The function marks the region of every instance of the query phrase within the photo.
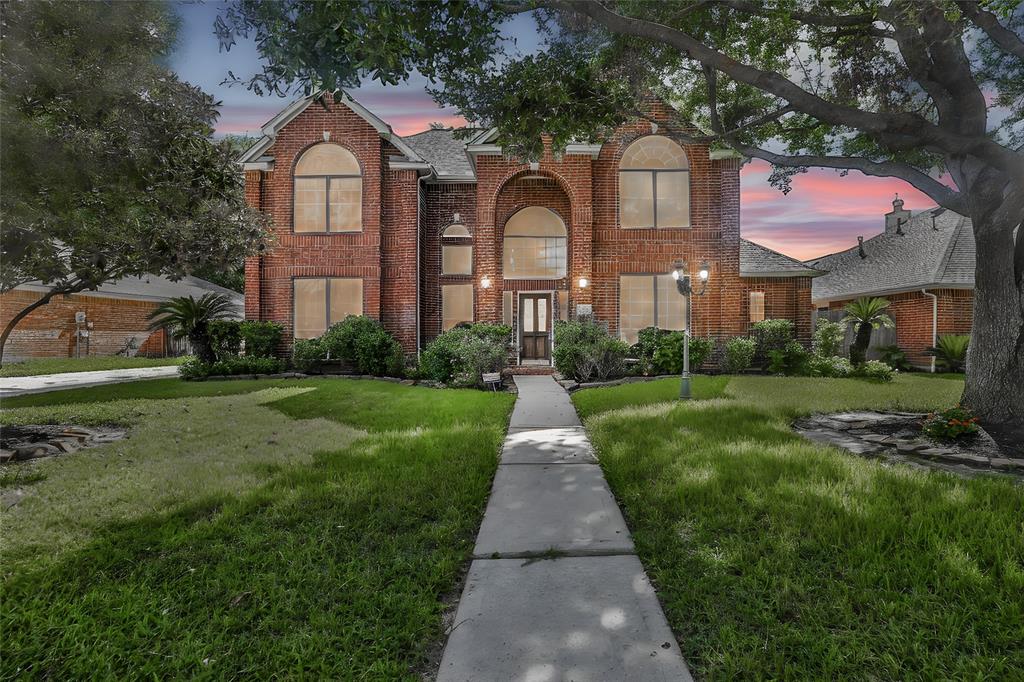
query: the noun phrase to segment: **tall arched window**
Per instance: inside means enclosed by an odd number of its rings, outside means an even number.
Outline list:
[[[567,260],[567,232],[565,224],[559,216],[548,208],[534,206],[522,209],[509,218],[505,226],[503,248],[503,276],[507,279],[558,279],[566,276]]]
[[[293,227],[296,233],[357,232],[362,230],[361,204],[362,200],[362,183],[360,167],[354,155],[346,149],[338,145],[324,143],[313,146],[302,155],[295,166],[294,181]]]
[[[619,175],[620,225],[624,228],[681,228],[690,226],[690,189],[688,160],[682,147],[666,137],[651,135],[639,139],[630,145],[621,158]]]

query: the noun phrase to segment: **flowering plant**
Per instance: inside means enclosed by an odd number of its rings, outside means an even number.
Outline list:
[[[923,432],[930,437],[942,440],[954,440],[977,433],[979,429],[976,417],[966,408],[958,405],[946,410],[929,414],[923,425]]]

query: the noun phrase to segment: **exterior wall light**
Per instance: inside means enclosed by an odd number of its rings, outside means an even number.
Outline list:
[[[698,277],[701,283],[700,291],[694,291],[691,282],[688,263],[677,261],[671,274],[676,283],[678,292],[686,299],[685,316],[685,326],[683,338],[683,366],[679,396],[680,400],[686,400],[691,398],[691,378],[689,369],[689,340],[691,333],[691,298],[693,294],[700,296],[704,295],[710,275],[710,266],[706,261],[702,261],[698,273]]]
[[[589,284],[589,280],[585,277],[580,277],[578,282],[579,286],[581,289],[586,288]]]
[[[489,289],[492,283],[490,278],[486,276],[481,279],[480,284],[483,289]]]

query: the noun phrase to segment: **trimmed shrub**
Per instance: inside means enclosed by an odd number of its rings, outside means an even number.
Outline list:
[[[818,318],[812,344],[812,349],[815,355],[825,358],[840,355],[846,333],[846,325],[838,322],[833,322],[825,318]]]
[[[904,351],[896,345],[888,345],[876,348],[880,355],[880,360],[894,369],[898,371],[907,371],[913,368]]]
[[[810,375],[818,377],[834,377],[838,378],[847,377],[853,373],[854,369],[850,362],[846,357],[836,356],[821,356],[815,355],[810,358],[808,362],[808,368]]]
[[[605,380],[622,376],[625,370],[625,360],[631,348],[623,342],[608,335],[604,327],[592,320],[556,321],[554,332],[555,338],[553,358],[556,369],[565,376],[584,383],[594,378]]]
[[[240,335],[243,342],[246,356],[269,357],[273,356],[283,334],[283,326],[279,323],[268,321],[261,321],[247,320],[241,322],[239,326]]]
[[[724,370],[728,373],[738,373],[750,367],[753,361],[756,352],[757,344],[755,339],[747,337],[734,337],[725,344],[725,349]]]
[[[377,321],[369,317],[350,315],[344,320],[331,326],[319,339],[320,348],[324,354],[321,358],[341,360],[351,362],[357,373],[378,376],[392,376],[400,374],[404,364],[404,358],[400,344]]]
[[[657,340],[657,347],[652,360],[653,369],[660,374],[678,374],[682,372],[683,366],[683,348],[684,332],[678,331],[669,331],[659,336]],[[700,368],[712,352],[715,343],[711,338],[695,337],[690,337],[689,344],[690,368],[692,372]]]
[[[203,363],[196,358],[190,358],[181,364],[179,370],[183,379],[199,379],[211,376],[226,376],[248,374],[275,374],[283,371],[285,362],[276,358],[252,357],[245,356],[241,357],[235,356],[209,363]]]
[[[757,349],[755,355],[755,364],[762,367],[771,361],[770,352],[775,351],[782,351],[788,342],[794,339],[794,323],[784,319],[767,319],[751,324],[751,335],[757,343]]]
[[[417,378],[433,380],[459,387],[482,387],[482,374],[501,371],[506,366],[508,355],[508,343],[511,336],[511,328],[506,325],[478,323],[456,327],[440,334],[421,352]]]
[[[966,408],[959,405],[952,408],[935,413],[929,414],[924,423],[922,429],[923,433],[935,439],[951,441],[976,434],[979,430],[977,418]]]
[[[892,367],[883,362],[875,360],[869,360],[855,367],[854,375],[860,377],[878,380],[886,382],[891,381],[895,373]]]
[[[299,339],[295,340],[293,348],[292,361],[294,367],[300,371],[307,372],[318,369],[322,360],[325,356],[325,352],[318,337],[313,339]]]
[[[769,358],[768,372],[772,374],[779,374],[789,376],[807,375],[808,371],[808,363],[811,355],[802,345],[795,341],[788,341],[781,350],[772,350],[768,352]]]
[[[209,322],[207,328],[211,347],[217,360],[224,360],[238,355],[241,345],[240,322],[236,320],[217,319]]]

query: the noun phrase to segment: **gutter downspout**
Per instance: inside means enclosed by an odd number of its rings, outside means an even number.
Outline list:
[[[921,293],[926,296],[932,298],[932,347],[935,347],[937,343],[937,295],[930,293],[926,290],[922,288]],[[930,372],[935,374],[936,366],[936,359],[934,355],[931,357],[930,368]]]
[[[421,247],[422,225],[422,207],[424,200],[424,182],[430,175],[424,175],[417,178],[416,234],[416,294],[415,317],[416,339],[416,354],[418,362],[421,352],[421,283]]]

